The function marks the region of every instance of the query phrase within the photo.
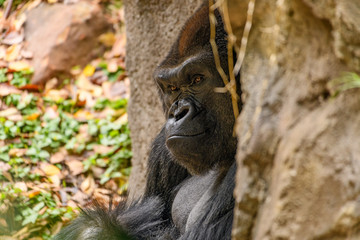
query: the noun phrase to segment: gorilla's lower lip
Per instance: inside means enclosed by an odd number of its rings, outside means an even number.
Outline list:
[[[206,132],[207,131],[203,131],[203,132],[195,134],[187,135],[172,135],[168,137],[168,141],[169,139],[180,138],[188,138],[200,136],[205,134]]]

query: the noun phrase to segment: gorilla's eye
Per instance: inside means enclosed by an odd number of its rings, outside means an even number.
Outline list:
[[[193,77],[193,81],[192,82],[193,84],[197,84],[203,81],[204,77],[203,79],[203,76],[197,75]]]
[[[169,85],[168,87],[170,90],[170,91],[174,92],[172,91],[176,91],[179,89],[177,87],[173,85]]]

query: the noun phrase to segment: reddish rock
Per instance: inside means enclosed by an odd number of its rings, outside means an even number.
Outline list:
[[[27,43],[27,49],[33,53],[33,60],[32,65],[35,71],[32,80],[33,84],[43,84],[55,75],[68,75],[71,68],[76,65],[84,65],[97,55],[99,50],[95,47],[99,44],[98,39],[99,35],[110,30],[111,26],[102,13],[99,6],[85,1],[81,1],[73,5],[55,4],[50,5],[45,3],[40,4],[38,7],[27,12],[27,19],[25,27],[25,36]]]

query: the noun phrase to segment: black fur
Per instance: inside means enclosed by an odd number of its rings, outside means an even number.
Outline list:
[[[114,209],[108,209],[97,203],[92,208],[83,210],[83,214],[56,236],[55,240],[92,239],[90,240],[137,239],[162,240],[217,240],[230,239],[231,235],[234,201],[233,194],[235,173],[236,169],[235,163],[236,141],[232,134],[234,122],[231,103],[229,94],[214,93],[213,88],[223,86],[222,80],[216,70],[213,55],[209,41],[210,35],[210,27],[208,15],[208,4],[206,1],[193,16],[188,20],[168,55],[156,70],[154,75],[159,87],[159,92],[167,118],[167,122],[154,141],[149,156],[146,188],[144,196],[136,202],[131,204],[121,204]],[[217,22],[216,33],[216,41],[222,66],[227,73],[227,36],[219,13],[215,12]],[[200,83],[195,83],[191,80],[199,73],[202,77]],[[174,206],[173,202],[180,203]]]

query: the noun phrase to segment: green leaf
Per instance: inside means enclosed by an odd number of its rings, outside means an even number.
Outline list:
[[[43,159],[46,159],[50,157],[50,155],[47,151],[43,150],[40,151],[38,156]]]
[[[9,153],[0,153],[0,160],[2,160],[6,162],[8,162],[10,159],[9,155],[7,154]]]

